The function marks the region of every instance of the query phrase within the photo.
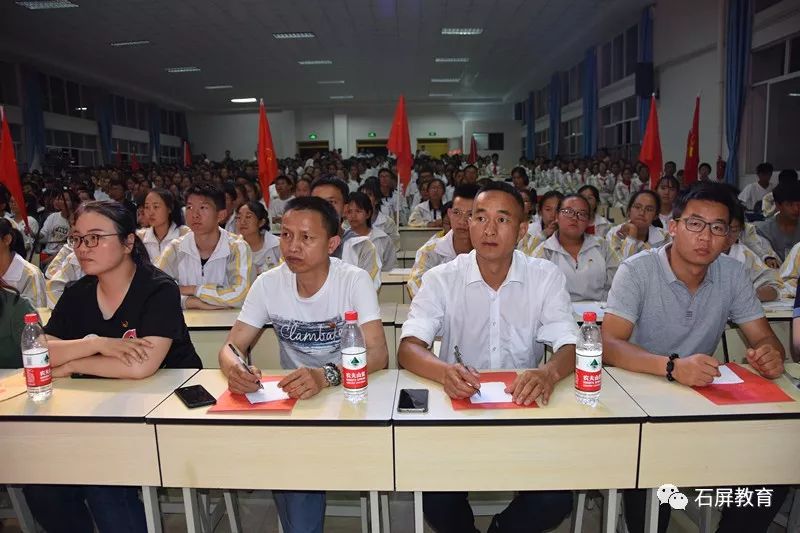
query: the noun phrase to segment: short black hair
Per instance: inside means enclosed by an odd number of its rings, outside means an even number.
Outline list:
[[[779,184],[786,182],[794,182],[798,181],[798,173],[793,169],[785,169],[781,170],[778,176],[778,180]]]
[[[290,186],[293,186],[294,184],[293,180],[287,176],[282,174],[283,175],[279,175],[274,179],[274,183],[277,183],[278,180],[283,180],[287,182]]]
[[[578,189],[577,193],[580,195],[583,191],[589,191],[595,199],[599,207],[599,205],[601,200],[599,190],[595,186],[591,185],[584,185]]]
[[[479,195],[486,192],[497,191],[506,193],[512,196],[520,208],[520,211],[524,214],[525,210],[524,205],[524,201],[522,197],[515,187],[508,183],[503,181],[490,181],[479,189],[478,194]]]
[[[739,202],[735,202],[734,206],[730,213],[730,222],[737,221],[744,225],[745,221],[745,209],[743,205]]]
[[[348,203],[349,193],[349,188],[346,183],[338,178],[326,176],[327,177],[321,177],[314,181],[311,188],[311,194],[317,188],[321,186],[332,186],[337,188],[340,192],[344,203]]]
[[[711,164],[704,162],[699,165],[698,169],[700,169],[704,167],[708,168],[709,172],[709,174],[712,170]]]
[[[775,203],[776,204],[787,202],[800,202],[800,182],[786,182],[778,184],[773,191],[773,195]]]
[[[529,178],[528,176],[525,168],[520,166],[519,166],[512,168],[511,174],[513,178],[514,173],[518,173],[523,179],[523,181],[526,186],[529,185]]]
[[[554,190],[550,190],[543,195],[538,198],[537,205],[538,209],[541,210],[545,202],[552,198],[558,198],[559,204],[564,195],[560,191]]]
[[[718,203],[723,205],[728,209],[729,215],[728,223],[738,201],[725,184],[705,181],[701,182],[696,182],[690,187],[680,191],[674,202],[673,207],[672,218],[676,220],[680,218],[689,202],[693,200],[706,201]]]
[[[356,192],[351,193],[349,198],[348,203],[355,203],[356,205],[367,213],[367,217],[366,224],[368,228],[372,228],[372,217],[374,210],[370,199],[365,193],[356,191]]]
[[[756,168],[756,174],[759,175],[766,174],[770,174],[770,175],[774,172],[774,168],[772,164],[768,162],[764,162],[759,164]]]
[[[187,200],[191,195],[195,195],[211,199],[218,211],[226,208],[225,199],[225,193],[212,183],[197,183],[190,186],[187,190],[185,196]]]
[[[588,209],[591,214],[591,207],[588,201],[581,195],[576,193],[574,194],[568,194],[561,198],[560,198],[559,202],[557,206],[557,210],[561,209],[565,201],[572,199],[578,199],[586,204]]]
[[[320,213],[328,238],[338,235],[340,223],[338,215],[332,205],[322,198],[310,196],[306,197],[298,197],[291,200],[287,203],[283,216],[290,211],[294,210],[305,211],[311,211]]]
[[[660,213],[661,205],[661,201],[659,196],[654,191],[647,189],[635,192],[630,198],[627,205],[626,213],[629,215],[631,209],[635,202],[640,196],[645,195],[650,195],[654,199],[656,212],[658,214]],[[653,222],[654,226],[658,222],[660,222],[660,218],[656,216]]]
[[[238,195],[235,184],[231,180],[224,183],[222,188],[225,195],[231,198],[234,202]]]
[[[453,199],[457,198],[468,199],[470,200],[475,198],[479,191],[479,187],[475,184],[462,184],[454,188]]]

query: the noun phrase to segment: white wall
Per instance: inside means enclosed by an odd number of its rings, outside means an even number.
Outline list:
[[[193,155],[205,153],[212,161],[221,161],[224,157],[224,151],[230,149],[233,159],[252,159],[257,148],[258,112],[252,112],[225,114],[209,114],[187,113],[187,126]],[[295,154],[295,125],[294,112],[290,111],[267,112],[267,114],[274,145],[279,157],[284,157],[288,153]]]
[[[521,140],[519,134],[519,122],[514,120],[481,120],[477,121],[466,121],[464,125],[464,138],[469,140],[474,133],[504,133],[504,150],[499,151],[491,150],[479,150],[479,156],[486,156],[496,152],[499,156],[500,166],[510,171],[512,167],[517,165],[521,152]]]

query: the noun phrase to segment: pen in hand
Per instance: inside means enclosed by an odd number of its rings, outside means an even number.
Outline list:
[[[454,345],[454,353],[457,363],[462,366],[470,372],[474,374],[478,374],[478,371],[474,368],[466,365],[463,360],[461,353],[457,345]],[[479,386],[475,386],[468,382],[466,383],[471,386],[475,389],[477,395],[480,396],[480,390]]]
[[[232,343],[228,343],[228,348],[232,351],[246,371],[250,374],[256,376],[251,370],[249,366],[245,363],[244,359],[239,351]],[[263,385],[260,380],[257,381],[259,389],[264,389]]]

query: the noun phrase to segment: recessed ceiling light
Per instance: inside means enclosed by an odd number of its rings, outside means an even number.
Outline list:
[[[276,39],[303,39],[314,38],[317,36],[312,32],[284,32],[280,33],[273,33],[273,37]]]
[[[183,67],[170,67],[164,69],[169,73],[180,73],[195,72],[199,72],[200,68],[193,66],[185,66]]]
[[[333,63],[332,60],[301,60],[297,63],[305,66],[310,65],[329,65]]]
[[[429,97],[452,97],[453,95],[453,93],[429,93]]]
[[[67,8],[75,8],[80,6],[68,0],[29,0],[25,1],[19,0],[14,3],[19,6],[32,10],[58,9]]]
[[[439,57],[435,58],[435,63],[468,63],[470,58],[465,57]]]
[[[478,35],[482,34],[483,30],[482,28],[442,28],[441,33],[443,35]]]
[[[340,85],[345,83],[345,81],[343,80],[324,80],[316,82],[321,85]]]
[[[152,42],[148,40],[136,40],[134,41],[111,42],[109,46],[116,47],[126,47],[149,45]]]
[[[352,95],[334,95],[336,96],[331,96],[328,98],[335,100],[349,100],[354,98],[354,96]]]
[[[234,87],[231,85],[210,85],[203,87],[207,90],[215,90],[230,89]]]
[[[249,97],[245,98],[234,98],[229,101],[232,103],[253,103],[257,102],[257,99],[253,97]]]
[[[788,93],[788,96],[793,97],[800,97],[800,93],[796,93],[792,92],[794,93]]]
[[[86,111],[89,109],[86,107],[77,107],[76,106],[75,111]]]
[[[431,78],[431,82],[434,83],[458,83],[462,80],[459,78]]]

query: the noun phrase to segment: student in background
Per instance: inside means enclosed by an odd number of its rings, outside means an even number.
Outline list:
[[[240,195],[234,183],[232,182],[227,182],[222,185],[222,189],[224,193],[225,201],[225,211],[228,218],[221,225],[228,233],[236,233],[236,214],[238,207],[242,204],[244,200]]]
[[[715,181],[711,176],[712,168],[710,164],[704,162],[699,164],[698,171],[698,181]]]
[[[144,203],[144,216],[147,223],[147,227],[137,230],[137,235],[141,240],[147,250],[151,263],[155,264],[162,253],[172,241],[185,235],[191,230],[183,224],[183,217],[181,209],[170,192],[164,189],[154,189],[147,194]]]
[[[746,359],[756,372],[769,379],[775,379],[783,373],[784,350],[770,327],[743,264],[721,253],[728,245],[729,224],[736,201],[724,185],[702,181],[680,194],[675,204],[674,219],[668,224],[672,242],[658,249],[652,249],[624,262],[614,278],[602,327],[605,363],[628,370],[655,375],[686,386],[707,386],[719,374],[719,361],[712,356],[729,319],[737,323],[747,342]],[[788,493],[788,487],[773,487],[772,506],[759,508],[729,507],[723,510],[717,533],[766,531]],[[644,491],[628,491],[624,494],[626,520],[630,533],[644,531]],[[662,506],[659,518],[659,532],[665,532],[669,521],[669,507]]]
[[[28,224],[27,227],[20,208],[13,196],[9,196],[9,204],[10,212],[6,216],[22,234],[25,251],[24,258],[29,260],[33,247],[34,243],[37,239],[39,235],[39,224],[34,217],[29,215],[27,219]]]
[[[759,234],[769,241],[770,245],[777,255],[779,260],[783,262],[793,246],[800,241],[800,182],[795,181],[781,184],[776,187],[773,193],[777,210],[775,215],[765,220],[755,223],[756,227]]]
[[[630,197],[641,189],[641,182],[633,179],[632,169],[630,167],[626,167],[622,170],[621,178],[615,185],[613,198],[614,206],[615,207],[623,208],[629,203]]]
[[[592,185],[584,185],[578,189],[577,194],[583,197],[589,203],[590,211],[590,215],[589,222],[586,229],[586,234],[593,235],[604,238],[610,227],[610,222],[604,217],[598,213],[597,209],[600,204],[600,194],[598,189]]]
[[[590,300],[595,301],[605,301],[620,259],[615,255],[608,242],[601,237],[585,234],[590,217],[591,209],[587,200],[583,196],[572,194],[562,199],[558,207],[557,223],[558,229],[553,235],[536,248],[532,256],[538,258],[546,259],[557,265],[565,277],[567,290],[572,301]]]
[[[370,200],[373,208],[372,223],[372,227],[381,230],[391,238],[395,251],[399,251],[400,247],[400,237],[398,228],[394,220],[388,217],[380,211],[381,200],[380,199],[380,189],[375,182],[366,182],[359,187],[358,192],[365,193]]]
[[[307,197],[311,195],[312,180],[305,177],[301,177],[298,181],[295,188],[294,196],[298,198],[301,197]]]
[[[284,175],[276,176],[274,183],[278,197],[270,201],[269,210],[268,208],[271,223],[279,224],[286,205],[290,200],[294,198],[294,193],[295,189],[294,184],[290,178]]]
[[[744,204],[747,211],[761,213],[761,203],[765,195],[772,191],[773,187],[770,182],[774,169],[771,163],[765,162],[758,165],[756,169],[757,181],[749,184],[742,190],[739,196],[739,200]]]
[[[60,298],[67,284],[78,280],[84,275],[79,262],[71,246],[67,242],[48,265],[45,274],[46,305],[49,309],[53,309]]]
[[[134,219],[125,207],[113,200],[86,203],[78,209],[74,229],[69,238],[87,275],[66,289],[44,329],[48,338],[49,352],[54,377],[67,376],[74,372],[114,378],[138,379],[150,376],[160,368],[201,368],[201,363],[192,346],[180,306],[179,291],[173,280],[150,265],[147,252],[135,233]],[[122,532],[142,532],[146,530],[144,509],[136,487],[63,486],[29,485],[24,488],[27,503],[36,520],[46,531],[55,533],[79,531]]]
[[[578,329],[574,320],[563,274],[550,262],[526,257],[514,248],[526,230],[522,199],[512,185],[502,182],[490,182],[475,198],[469,229],[474,250],[428,272],[424,283],[412,302],[398,351],[398,362],[409,371],[439,383],[450,398],[467,399],[480,387],[479,375],[456,363],[453,346],[462,346],[465,364],[478,369],[514,369],[522,371],[507,391],[518,405],[531,405],[535,400],[546,405],[556,384],[573,373]],[[504,511],[493,517],[489,531],[543,531],[556,527],[572,510],[572,494],[568,491],[535,492],[521,491]],[[428,524],[438,533],[460,533],[476,531],[467,492],[423,493],[423,511]],[[536,350],[537,341],[553,345],[554,355],[547,364],[539,365],[541,356]],[[429,350],[436,337],[441,337],[441,349],[438,357]]]
[[[163,252],[156,266],[175,279],[180,287],[182,307],[189,309],[215,309],[240,307],[255,276],[252,266],[252,256],[249,246],[240,236],[228,232],[218,226],[226,217],[224,194],[215,185],[203,183],[191,186],[187,192],[186,209],[186,218],[191,231],[182,237],[171,242]]]
[[[621,260],[631,256],[643,250],[659,247],[669,241],[669,234],[661,227],[654,225],[660,210],[660,198],[654,191],[644,190],[632,195],[627,206],[628,222],[610,228],[606,236],[612,248]]]
[[[346,241],[349,237],[347,233],[352,232],[359,236],[367,236],[375,247],[382,266],[382,271],[389,271],[396,267],[396,253],[392,239],[380,229],[372,227],[373,204],[365,193],[355,192],[351,194],[345,211],[349,226],[343,237]]]
[[[339,386],[341,379],[341,360],[340,343],[345,311],[357,311],[367,350],[367,372],[373,372],[385,368],[389,359],[376,292],[367,273],[334,257],[333,252],[340,244],[338,215],[329,203],[319,198],[295,198],[287,205],[281,229],[281,251],[286,262],[258,277],[247,297],[240,314],[219,354],[220,369],[226,377],[230,391],[240,394],[257,391],[261,372],[253,366],[248,373],[227,345],[233,343],[242,353],[252,348],[260,337],[264,325],[271,323],[278,338],[281,368],[294,370],[277,384],[291,397],[303,400],[316,396],[323,388]],[[283,528],[288,533],[323,533],[326,492],[274,490],[273,494]]]
[[[659,212],[658,217],[661,222],[662,228],[666,229],[672,217],[673,204],[680,188],[680,184],[676,178],[669,176],[665,176],[659,180],[655,190],[660,200]]]
[[[24,259],[25,252],[22,234],[14,227],[12,222],[5,218],[0,218],[0,277],[5,284],[12,287],[21,295],[29,300],[34,307],[44,307],[46,303],[44,275],[38,268]]]
[[[414,227],[430,227],[434,228],[441,227],[445,213],[443,207],[445,188],[444,182],[437,178],[433,178],[423,184],[427,183],[428,199],[417,204],[413,209],[409,218],[409,226]]]
[[[530,185],[530,181],[526,171],[524,167],[519,166],[513,168],[511,172],[512,184],[517,190],[521,192],[525,190],[529,190]]]
[[[28,298],[22,298],[17,290],[0,279],[0,369],[15,369],[24,367],[21,355],[21,334],[24,327],[24,315],[36,311]]]
[[[281,259],[279,239],[269,231],[269,216],[267,211],[259,201],[251,201],[240,206],[237,215],[237,231],[249,246],[252,253],[252,261],[256,276],[271,269],[280,264]]]
[[[53,198],[53,206],[56,211],[50,214],[43,224],[40,236],[40,242],[42,246],[41,265],[43,269],[49,262],[59,251],[66,241],[66,238],[70,230],[70,220],[75,207],[78,205],[77,199],[71,191],[65,189],[62,191],[58,191]]]
[[[557,227],[556,221],[558,206],[564,195],[558,191],[552,190],[547,192],[538,199],[538,205],[537,214],[529,225],[526,235],[524,235],[516,247],[526,255],[531,255],[536,248],[556,231]]]
[[[787,291],[777,271],[769,267],[751,250],[739,241],[739,237],[745,225],[744,209],[742,205],[737,202],[733,207],[731,215],[730,231],[728,235],[729,246],[723,253],[735,259],[744,265],[749,277],[755,289],[757,298],[763,302],[779,299]]]
[[[108,194],[111,200],[121,203],[130,212],[136,221],[136,216],[137,206],[130,200],[126,198],[126,183],[120,178],[114,178],[110,180],[108,187]]]
[[[533,218],[535,214],[535,209],[536,201],[535,192],[531,190],[526,188],[527,189],[518,190],[523,199],[524,205],[524,213],[526,221],[530,223]]]
[[[777,209],[775,203],[774,196],[774,192],[771,191],[765,195],[762,201],[762,212],[765,217],[770,217],[774,215]],[[778,176],[778,185],[785,183],[794,183],[798,181],[798,173],[793,169],[783,169]]]

